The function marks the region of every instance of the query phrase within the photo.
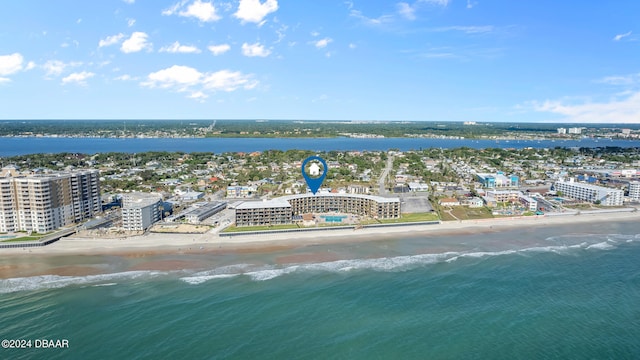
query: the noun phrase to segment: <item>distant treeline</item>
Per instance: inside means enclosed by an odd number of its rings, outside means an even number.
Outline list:
[[[640,129],[640,124],[588,124],[584,125],[549,123],[478,123],[474,125],[466,125],[461,122],[424,122],[416,121],[408,122],[400,121],[378,122],[263,120],[186,120],[6,120],[0,121],[0,136],[50,135],[69,136],[92,136],[113,137],[138,135],[161,136],[165,135],[211,137],[336,137],[346,133],[380,135],[388,137],[424,136],[446,136],[472,138],[480,137],[537,133],[541,135],[556,133],[557,127],[584,127],[593,131],[625,128]]]

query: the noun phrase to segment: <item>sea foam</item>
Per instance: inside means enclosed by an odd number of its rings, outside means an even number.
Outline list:
[[[28,277],[14,278],[4,279],[0,280],[0,294],[22,291],[32,291],[44,289],[53,289],[65,287],[73,285],[85,285],[89,284],[94,285],[110,286],[117,283],[117,280],[135,279],[145,277],[153,277],[167,273],[155,271],[130,271],[126,272],[83,276],[70,276],[44,275]]]

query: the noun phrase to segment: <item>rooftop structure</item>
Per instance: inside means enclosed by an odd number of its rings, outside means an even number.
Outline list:
[[[167,218],[166,221],[175,221],[184,218],[188,222],[194,224],[199,223],[205,219],[223,210],[227,207],[227,202],[202,202],[196,204],[177,214]]]

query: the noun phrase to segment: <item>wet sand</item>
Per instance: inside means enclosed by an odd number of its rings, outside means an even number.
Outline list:
[[[111,256],[124,259],[129,264],[127,271],[148,270],[165,271],[204,268],[209,264],[187,257],[191,255],[205,254],[220,255],[274,253],[291,249],[303,249],[299,252],[276,257],[276,263],[297,263],[331,261],[338,260],[337,255],[330,253],[318,253],[304,248],[315,245],[360,243],[358,242],[405,238],[431,238],[458,235],[487,234],[516,229],[535,231],[540,228],[573,224],[579,227],[581,223],[640,221],[640,211],[573,215],[491,219],[444,222],[440,224],[340,230],[252,235],[221,237],[214,233],[196,234],[152,234],[114,239],[68,237],[47,246],[35,248],[0,249],[0,278],[42,275],[78,276],[109,272],[108,269],[77,264],[55,264],[54,258],[95,256],[104,257],[107,264],[111,259],[105,259]]]

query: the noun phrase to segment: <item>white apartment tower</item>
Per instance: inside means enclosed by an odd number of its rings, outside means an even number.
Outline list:
[[[594,203],[598,201],[605,206],[621,206],[623,203],[624,192],[622,190],[582,183],[574,182],[574,178],[570,178],[569,181],[559,180],[554,185],[556,191],[560,191],[567,197]]]
[[[640,182],[638,181],[631,181],[629,185],[629,196],[630,200],[635,201],[640,201]]]
[[[122,225],[124,230],[133,231],[142,231],[146,230],[154,223],[161,220],[161,212],[162,200],[159,194],[139,193],[131,193],[123,196],[122,217]]]
[[[0,232],[25,231],[31,231],[43,233],[90,218],[101,212],[99,174],[98,170],[83,170],[85,171],[61,172],[25,176],[9,172],[4,172],[4,177],[0,178]]]

